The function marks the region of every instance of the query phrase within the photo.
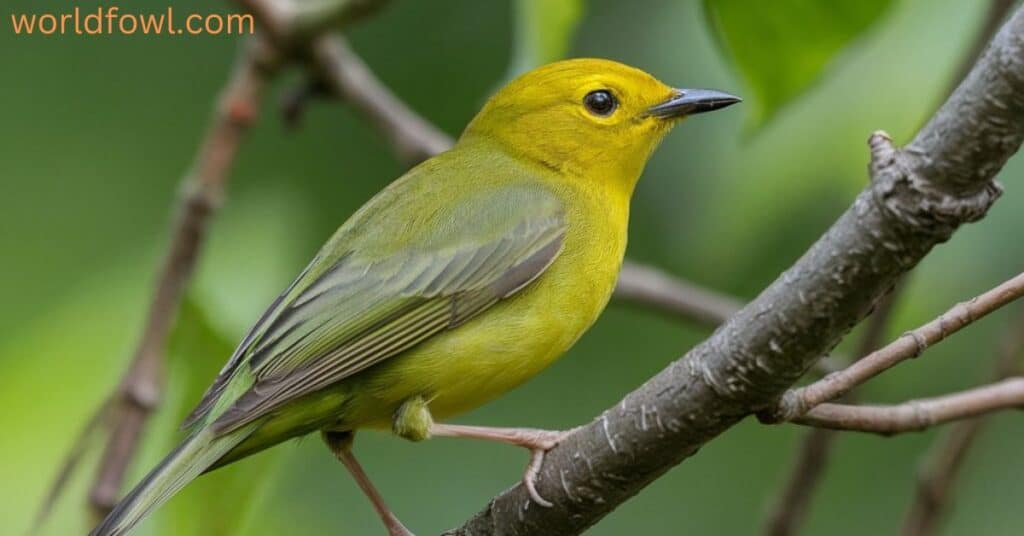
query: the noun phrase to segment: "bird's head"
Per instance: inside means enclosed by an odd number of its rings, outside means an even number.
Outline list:
[[[498,143],[503,149],[517,157],[529,159],[570,178],[611,181],[631,192],[649,156],[667,132],[684,117],[722,108],[740,101],[738,97],[714,90],[676,89],[664,84],[645,72],[613,61],[598,59],[574,59],[549,64],[529,72],[512,81],[491,97],[463,134],[462,141],[481,140]]]

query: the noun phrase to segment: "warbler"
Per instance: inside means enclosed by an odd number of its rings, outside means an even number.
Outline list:
[[[606,59],[573,59],[546,65],[515,79],[490,98],[451,149],[420,164],[381,191],[346,221],[247,333],[185,423],[189,436],[137,485],[91,534],[104,536],[127,534],[138,522],[199,475],[289,439],[318,431],[370,500],[392,536],[411,534],[391,512],[350,451],[356,430],[381,427],[413,442],[439,436],[480,438],[526,447],[532,454],[523,482],[538,505],[550,505],[535,489],[534,480],[545,453],[565,437],[565,432],[518,428],[494,428],[441,423],[449,417],[482,404],[529,379],[566,352],[595,321],[611,296],[625,252],[630,198],[649,157],[671,127],[687,116],[719,109],[740,101],[738,97],[714,90],[673,89],[643,71]]]

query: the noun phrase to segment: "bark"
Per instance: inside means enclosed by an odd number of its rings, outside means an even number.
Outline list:
[[[773,405],[786,390],[860,320],[899,277],[963,224],[980,219],[1001,193],[993,178],[1019,146],[1024,135],[1024,12],[1017,12],[1000,32],[966,79],[906,148],[897,151],[883,134],[872,135],[871,181],[846,212],[792,267],[710,337],[549,452],[538,482],[538,492],[555,505],[545,509],[531,503],[523,486],[515,486],[491,500],[484,509],[448,534],[578,534],[668,470],[745,417]]]

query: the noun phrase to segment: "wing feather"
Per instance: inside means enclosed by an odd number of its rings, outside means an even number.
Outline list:
[[[541,275],[560,253],[566,230],[565,215],[559,210],[539,210],[508,226],[502,234],[482,242],[459,244],[438,249],[411,247],[387,258],[370,260],[361,259],[357,250],[340,256],[337,261],[306,284],[294,285],[271,318],[265,318],[249,340],[244,361],[255,383],[215,419],[212,427],[217,434],[227,433],[269,414],[293,400],[322,389],[415,346],[441,332],[459,326],[502,299],[510,297]],[[224,389],[215,383],[210,392]]]

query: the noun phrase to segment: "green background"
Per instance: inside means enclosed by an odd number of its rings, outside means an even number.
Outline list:
[[[6,19],[0,34],[0,385],[0,516],[5,534],[22,534],[72,439],[118,378],[136,342],[181,175],[187,169],[238,45],[233,37],[14,36]],[[847,206],[866,182],[867,135],[882,128],[903,144],[935,109],[982,19],[985,2],[906,0],[897,2],[839,56],[814,85],[755,130],[757,102],[689,120],[673,133],[654,156],[635,195],[628,255],[702,284],[749,299],[794,261]],[[300,130],[286,130],[277,118],[276,99],[300,80],[294,71],[275,84],[259,122],[239,154],[224,208],[215,222],[172,347],[171,387],[131,476],[133,482],[171,446],[179,416],[223,362],[241,333],[346,217],[403,170],[382,140],[342,103],[314,102]],[[507,2],[395,0],[382,14],[351,29],[354,47],[398,96],[454,136],[509,70],[516,28],[514,6]],[[380,534],[379,522],[353,483],[315,437],[287,444],[196,482],[147,523],[139,534]],[[784,476],[803,430],[792,426],[766,427],[748,419],[601,521],[591,534],[748,534],[756,531]],[[468,423],[564,428],[585,422],[705,337],[706,330],[615,302],[566,358],[525,386],[459,420]],[[460,523],[520,476],[526,455],[508,447],[442,438],[417,445],[376,433],[363,433],[355,450],[401,519],[418,534],[433,534]],[[744,95],[745,82],[715,44],[699,1],[588,2],[569,55],[607,57],[636,65],[679,87],[713,87]],[[893,534],[908,506],[920,457],[939,431],[888,438],[843,435],[808,522],[807,534]],[[1008,191],[983,222],[966,227],[922,262],[897,310],[890,337],[1019,272],[1024,255],[1020,233],[1024,167],[1017,159],[1001,175]],[[1024,475],[1018,462],[1024,439],[1019,414],[997,416],[969,455],[947,534],[1019,534]],[[933,395],[982,383],[991,375],[995,347],[1012,316],[1004,310],[864,387],[864,399],[881,402]],[[83,493],[95,464],[94,452],[77,473],[44,533],[63,534],[84,532]],[[179,12],[221,10],[193,0],[173,2]],[[43,12],[37,2],[14,0],[5,12]],[[121,10],[149,11],[149,3],[133,2]]]

